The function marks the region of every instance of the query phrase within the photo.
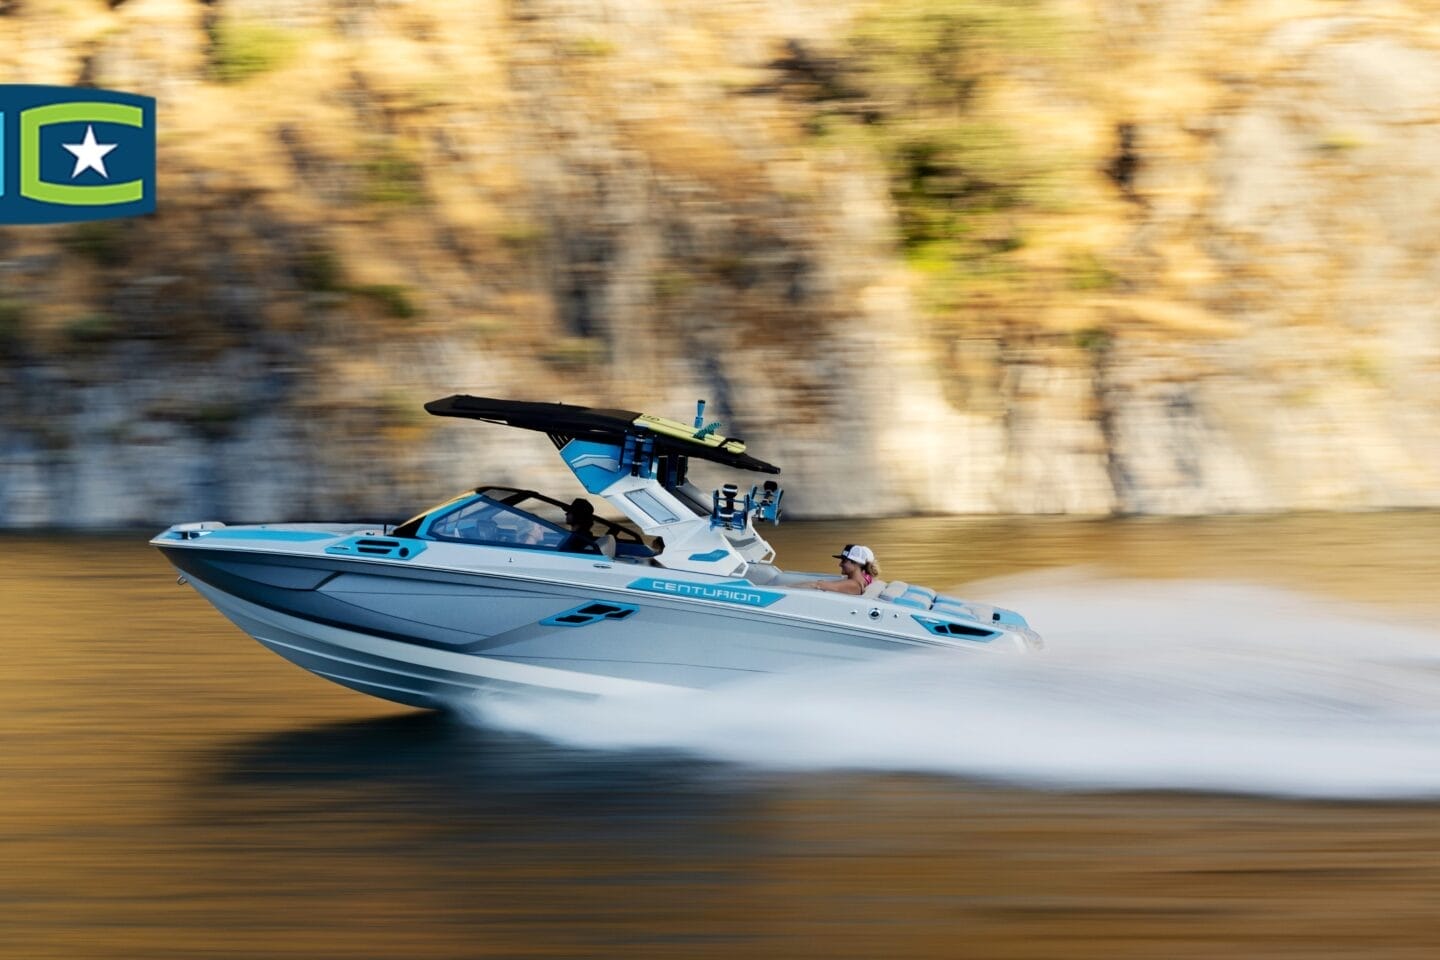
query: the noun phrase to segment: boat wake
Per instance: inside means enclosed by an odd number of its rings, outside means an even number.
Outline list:
[[[1353,799],[1440,798],[1440,632],[1399,622],[1379,612],[1265,587],[1197,581],[1125,581],[1036,574],[961,589],[1024,610],[1049,647],[1038,657],[917,655],[819,674],[767,676],[718,690],[576,702],[537,697],[476,703],[470,707],[478,721],[589,749],[673,749],[759,768],[788,770],[857,769],[924,772],[1056,790],[1169,789]]]

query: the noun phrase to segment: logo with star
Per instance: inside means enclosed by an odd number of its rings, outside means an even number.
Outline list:
[[[155,211],[156,175],[155,99],[141,95],[93,88],[0,84],[0,224],[39,224],[75,222],[141,215]]]

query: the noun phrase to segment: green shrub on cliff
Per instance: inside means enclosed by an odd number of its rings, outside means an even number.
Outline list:
[[[897,220],[899,246],[923,281],[922,299],[934,314],[950,314],[970,292],[1013,292],[1031,282],[1010,256],[1035,242],[1040,217],[1055,212],[1066,191],[1058,171],[1067,159],[1036,146],[1036,138],[1024,135],[1028,120],[996,105],[991,89],[1002,87],[1006,70],[1049,69],[1066,58],[1066,26],[1039,0],[898,0],[861,15],[837,53],[824,55],[793,43],[778,66],[783,90],[810,105],[807,127],[820,138],[864,143],[884,160]],[[1102,282],[1106,271],[1092,261],[1070,258],[1082,275],[1061,285],[1089,289]]]
[[[257,21],[221,17],[214,25],[211,32],[212,42],[210,56],[213,75],[222,82],[235,83],[282,66],[292,58],[297,44],[294,33],[273,25]]]
[[[388,317],[395,319],[411,319],[417,316],[420,311],[413,301],[407,288],[401,285],[389,284],[369,284],[351,288],[352,292],[359,296],[367,298],[379,306]]]
[[[0,357],[7,357],[19,348],[23,340],[24,328],[24,311],[21,305],[12,300],[0,299]]]
[[[64,326],[63,331],[66,342],[73,347],[82,347],[104,343],[117,338],[123,333],[123,328],[115,318],[108,314],[95,312],[84,314],[70,319]]]
[[[296,280],[303,290],[313,293],[334,293],[342,288],[344,276],[344,271],[338,255],[328,248],[320,245],[311,245],[302,250],[296,257],[291,268]]]
[[[413,206],[424,203],[426,198],[423,165],[404,148],[395,142],[383,140],[369,144],[360,163],[363,180],[359,198],[363,202],[380,205]]]
[[[66,228],[60,236],[61,245],[71,253],[85,258],[98,266],[109,267],[122,265],[126,261],[129,251],[129,238],[125,235],[130,226],[116,220],[105,220],[79,223]]]

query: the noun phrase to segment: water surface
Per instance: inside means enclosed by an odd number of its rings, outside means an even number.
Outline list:
[[[0,604],[6,615],[0,806],[0,956],[8,958],[794,957],[1422,957],[1440,949],[1433,908],[1440,891],[1440,782],[1435,711],[1440,517],[1423,513],[1176,521],[959,520],[783,525],[774,534],[787,566],[825,569],[837,545],[858,540],[877,548],[886,575],[1015,603],[1048,636],[1050,655],[1036,668],[893,666],[820,683],[774,682],[705,703],[623,704],[573,716],[532,708],[466,720],[416,713],[330,685],[272,656],[217,616],[139,538],[6,538]]]

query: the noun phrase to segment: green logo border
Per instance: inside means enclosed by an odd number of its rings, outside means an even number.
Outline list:
[[[55,104],[27,109],[19,114],[19,194],[32,200],[68,206],[102,206],[134,202],[144,199],[144,180],[134,180],[114,184],[81,186],[49,183],[40,178],[40,131],[44,126],[65,122],[95,122],[119,124],[144,129],[143,111],[138,107],[114,103],[89,101]]]

